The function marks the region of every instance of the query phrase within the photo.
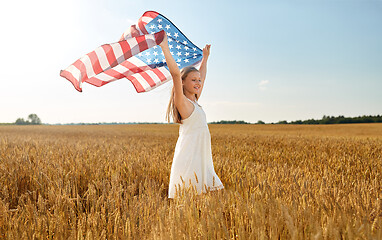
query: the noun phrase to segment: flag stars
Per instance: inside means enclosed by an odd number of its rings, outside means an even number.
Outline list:
[[[186,46],[185,45],[184,49],[187,50],[190,48]]]
[[[162,21],[163,20],[159,18],[158,21],[158,23],[161,23]]]
[[[178,51],[177,54],[179,56],[183,55],[182,54],[182,53]]]
[[[177,62],[181,62],[181,59],[179,58],[178,57]]]
[[[142,57],[143,53],[142,55],[142,52],[137,55],[140,57]]]
[[[178,45],[176,47],[178,50],[182,48],[180,47],[182,46]]]
[[[172,38],[168,38],[168,42],[172,42],[173,41]]]
[[[155,63],[159,63],[159,60],[157,59],[154,60]]]
[[[152,25],[148,28],[154,29],[155,27],[156,26]]]
[[[158,28],[161,29],[163,28],[161,24],[158,24]]]
[[[176,38],[179,36],[178,33],[175,32],[174,35],[175,39]]]
[[[168,37],[171,37],[171,33],[170,32],[166,32]]]
[[[190,61],[187,59],[185,59],[184,62],[187,63]]]
[[[171,43],[169,46],[169,49],[172,49],[173,47],[173,45]]]
[[[194,46],[193,51],[196,51],[196,48]]]
[[[170,25],[166,25],[166,27],[165,27],[167,30],[170,29]]]
[[[147,59],[147,63],[151,64],[149,63],[151,63],[151,59]]]
[[[153,52],[154,56],[157,56],[158,55],[157,51],[155,51]]]
[[[183,44],[187,45],[187,41],[183,41]]]
[[[186,51],[185,56],[188,56],[189,54],[189,52],[187,52]]]
[[[150,52],[146,52],[146,56],[150,56]]]

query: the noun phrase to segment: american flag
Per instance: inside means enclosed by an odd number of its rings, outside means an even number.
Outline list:
[[[85,55],[76,61],[65,70],[61,70],[60,75],[70,81],[78,91],[82,92],[82,83],[86,82],[98,87],[102,86],[108,83],[122,78],[126,78],[132,82],[137,92],[147,92],[172,79],[169,71],[162,51],[158,44],[162,42],[165,33],[167,34],[169,46],[172,55],[180,68],[191,65],[196,67],[200,66],[202,58],[202,50],[195,45],[169,20],[164,16],[154,11],[146,11],[140,18],[137,23],[131,26],[121,37],[117,43],[105,44]]]

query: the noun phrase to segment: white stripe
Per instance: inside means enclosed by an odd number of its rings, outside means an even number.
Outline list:
[[[140,35],[144,35],[145,33],[144,34],[141,28],[140,28],[138,24],[137,23],[136,28],[139,32]]]
[[[105,53],[103,48],[101,47],[100,47],[96,49],[95,52],[99,61],[100,65],[103,70],[105,70],[111,67],[110,66],[110,65],[108,61]]]
[[[93,78],[95,78],[100,79],[98,80],[109,82],[113,80],[117,80],[118,78],[112,76],[107,74],[106,72],[102,72],[100,73]],[[127,75],[132,75],[132,72],[128,69],[125,67],[121,65],[118,65],[114,67],[113,70],[124,75],[129,74]],[[130,72],[130,74],[127,73]]]
[[[155,39],[154,34],[147,34],[149,35],[145,35],[146,40],[148,47],[149,48],[150,48],[157,45],[155,41]]]
[[[172,78],[171,74],[168,69],[163,66],[161,67],[159,67],[158,70],[164,74],[165,78],[169,80],[172,80]],[[164,81],[163,82],[163,83],[168,81],[166,80]]]
[[[125,59],[124,60],[124,55],[120,44],[118,43],[114,43],[116,44],[111,44],[111,46],[114,52],[115,57],[117,60],[118,64],[122,63]]]
[[[128,44],[130,48],[132,56],[133,55],[138,54],[139,52],[138,42],[137,42],[136,38],[132,38],[125,41],[128,43]]]
[[[112,80],[113,80],[117,79],[113,77],[104,73],[105,72],[102,72],[95,77],[102,81],[108,82]]]
[[[154,18],[143,16],[141,19],[141,21],[147,24],[149,22]]]
[[[138,73],[131,76],[135,77],[145,90],[146,91],[147,91],[151,89],[151,87],[147,82],[140,74],[141,73]]]
[[[134,56],[130,58],[126,61],[128,61],[133,64],[137,66],[138,67],[147,66],[147,64],[146,64],[141,60]]]
[[[66,69],[65,70],[65,71],[70,72],[73,76],[74,78],[80,82],[81,78],[82,78],[81,73],[81,72],[78,68],[73,65],[71,65]]]
[[[122,74],[127,75],[132,75],[132,73],[129,69],[122,65],[118,65],[112,69]],[[129,73],[131,74],[128,74]]]
[[[88,55],[86,55],[82,57],[81,60],[83,63],[86,69],[87,77],[90,78],[94,76],[95,76],[95,74],[92,66],[91,61]]]
[[[146,71],[146,72],[151,78],[154,82],[155,84],[156,85],[161,82],[159,77],[152,71],[154,70],[148,70],[150,71]]]

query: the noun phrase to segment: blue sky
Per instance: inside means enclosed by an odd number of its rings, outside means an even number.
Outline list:
[[[82,93],[76,91],[70,82],[59,76],[60,71],[88,52],[103,44],[117,41],[122,33],[147,10],[155,10],[166,16],[195,44],[201,48],[207,43],[212,44],[206,83],[200,101],[206,113],[208,121],[233,120],[276,122],[280,120],[290,120],[320,118],[324,115],[345,116],[373,115],[382,114],[382,0],[332,0],[276,1],[272,0],[252,1],[109,1],[103,0],[89,1],[53,1],[37,0],[8,2],[0,9],[0,21],[4,23],[0,47],[1,54],[0,122],[13,122],[20,117],[26,118],[30,113],[35,113],[46,123],[95,122],[164,122],[172,83],[167,83],[150,92],[138,94],[128,80],[122,79],[98,88],[85,83]]]

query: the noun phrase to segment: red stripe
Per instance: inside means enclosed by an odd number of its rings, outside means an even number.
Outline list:
[[[162,83],[165,79],[166,81],[166,78],[164,74],[157,68],[155,68],[152,70],[154,74],[156,74],[159,78]]]
[[[154,11],[147,11],[147,13],[146,11],[138,21],[138,26],[140,29],[144,34],[148,34],[150,33],[146,30],[145,26],[160,14]],[[142,21],[143,16],[144,17],[148,17],[153,18],[148,22],[147,23]]]
[[[106,84],[107,83],[109,83],[104,81],[103,81],[95,77],[93,77],[91,78],[86,80],[85,82],[86,82],[93,85],[97,87],[100,87]]]
[[[137,30],[136,25],[132,25],[130,28],[130,33],[132,37],[136,37],[140,35],[140,32]]]
[[[79,58],[75,63],[71,64],[74,66],[78,69],[80,70],[81,74],[81,79],[78,79],[78,81],[84,82],[88,78],[85,65]]]
[[[159,13],[154,11],[149,11],[145,12],[142,16],[146,17],[150,17],[154,19],[155,18],[159,15]]]
[[[115,81],[113,80],[124,78],[125,76],[124,74],[117,71],[113,69],[110,69],[104,72],[104,74],[106,74],[116,79],[107,81],[108,82]]]
[[[142,73],[139,73],[151,87],[154,87],[156,85],[152,78],[145,72],[140,72]]]
[[[96,51],[93,51],[87,54],[89,57],[91,61],[91,64],[93,68],[94,73],[97,74],[98,74],[103,71],[103,70],[100,65],[99,60],[96,53],[94,52]]]
[[[144,69],[141,68],[136,66],[136,65],[128,61],[123,61],[125,62],[121,63],[121,65],[127,68],[133,73],[130,74],[126,74],[128,75],[124,74],[126,75],[124,76],[131,75],[134,73],[142,72]]]
[[[138,52],[142,52],[148,49],[148,46],[145,35],[141,35],[141,36],[136,37],[136,40],[138,44],[139,48],[140,51]]]
[[[130,80],[138,93],[143,92],[145,92],[144,88],[142,86],[136,78],[132,76],[128,76],[127,79]]]
[[[122,42],[117,42],[119,43],[124,54],[124,58],[125,60],[131,57],[132,53],[131,55],[131,49],[127,41],[120,41]]]
[[[106,71],[104,71],[104,75],[105,74],[114,78],[108,81],[101,80],[96,77],[96,76],[89,79],[86,82],[90,83],[98,87],[99,87],[111,82],[125,77],[125,75],[124,74],[117,71],[113,69],[109,69]]]
[[[109,44],[104,44],[106,45],[102,45],[103,51],[104,49],[105,54],[107,57],[109,64],[111,68],[117,65],[118,65],[118,63],[115,57],[115,56],[114,52],[112,48]]]
[[[69,72],[65,70],[61,70],[60,75],[60,76],[65,78],[71,82],[77,91],[82,92],[82,90],[79,86],[79,81]]]
[[[158,45],[163,41],[165,32],[166,31],[162,30],[154,34],[155,41],[157,45]]]
[[[142,19],[141,21],[142,17],[141,17],[138,22],[138,26],[141,31],[145,34],[149,34],[145,27],[146,23],[143,23]]]

